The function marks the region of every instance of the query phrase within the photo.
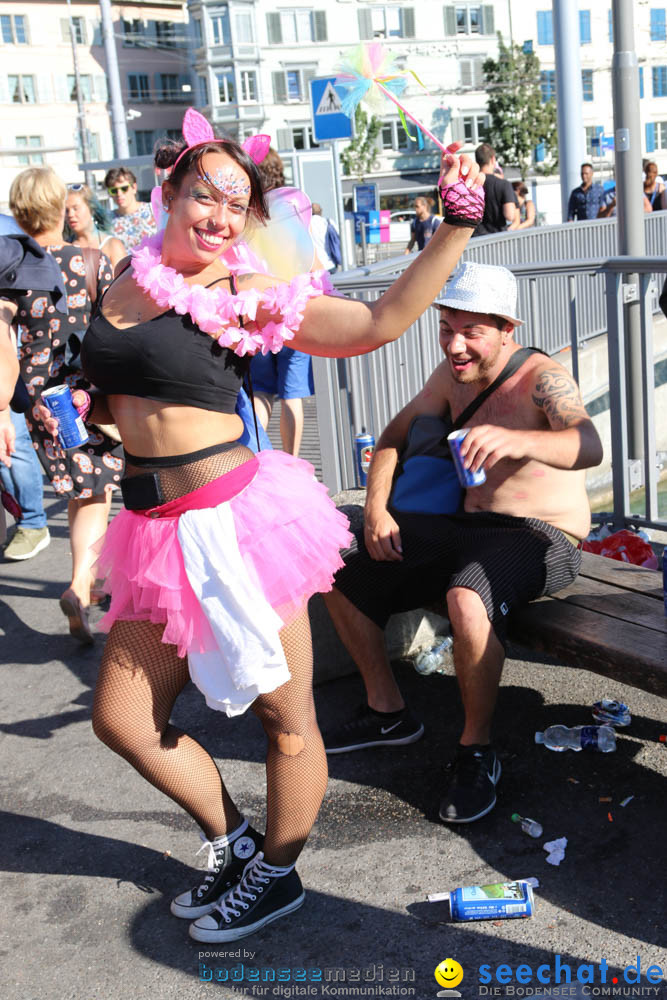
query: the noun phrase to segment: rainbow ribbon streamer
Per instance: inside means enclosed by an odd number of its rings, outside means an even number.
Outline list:
[[[390,100],[398,109],[402,124],[410,140],[416,141],[407,128],[406,116],[429,138],[444,152],[449,151],[398,99],[407,85],[408,73],[426,90],[413,70],[397,71],[394,65],[396,57],[376,41],[365,45],[360,45],[350,51],[339,64],[335,86],[345,91],[345,95],[342,101],[342,111],[351,118],[362,100],[372,114],[381,115],[386,108],[386,99]]]

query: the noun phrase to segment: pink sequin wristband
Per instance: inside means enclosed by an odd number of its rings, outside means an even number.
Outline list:
[[[82,404],[75,403],[73,399],[73,404],[79,415],[85,423],[90,411],[93,401],[90,394],[86,391],[82,389],[76,389],[73,391],[86,397]]]

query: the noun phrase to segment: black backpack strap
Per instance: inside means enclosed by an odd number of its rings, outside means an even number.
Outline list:
[[[471,402],[453,423],[453,429],[457,430],[465,426],[468,421],[482,404],[501,384],[512,376],[533,353],[544,353],[539,349],[531,347],[523,347],[512,354],[503,370],[491,384]]]

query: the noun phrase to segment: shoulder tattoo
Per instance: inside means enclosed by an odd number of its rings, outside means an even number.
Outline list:
[[[565,429],[587,416],[578,386],[572,377],[561,367],[542,370],[537,379],[532,396],[533,403],[544,411],[551,426],[555,429]]]

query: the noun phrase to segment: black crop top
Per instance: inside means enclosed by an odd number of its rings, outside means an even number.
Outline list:
[[[249,366],[249,356],[239,357],[228,348],[221,347],[212,336],[199,330],[189,315],[179,315],[172,309],[147,321],[125,329],[116,328],[105,318],[98,306],[83,339],[80,356],[84,374],[91,383],[107,395],[120,394],[191,406],[223,413],[234,413],[237,395]]]

